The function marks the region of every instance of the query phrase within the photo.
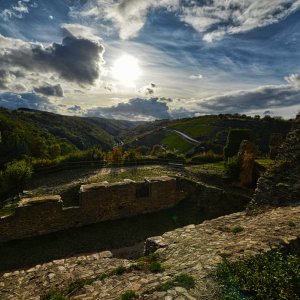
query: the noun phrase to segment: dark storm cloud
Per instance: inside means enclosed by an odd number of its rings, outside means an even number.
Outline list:
[[[208,112],[213,112],[217,113],[224,112],[229,113],[240,112],[244,112],[256,109],[268,109],[278,107],[285,107],[300,104],[300,89],[296,87],[289,85],[281,85],[277,86],[263,86],[253,90],[245,91],[240,91],[228,94],[202,99],[198,106]]]
[[[5,93],[0,93],[0,106],[3,107],[10,109],[26,108],[33,109],[49,111],[53,112],[57,112],[56,107],[51,103],[47,97],[36,95],[38,94],[32,93],[21,93],[19,94],[15,93],[7,92]]]
[[[38,87],[34,87],[34,91],[38,93],[43,94],[47,96],[51,96],[62,97],[64,96],[63,90],[60,84],[54,85],[46,84],[46,85]]]
[[[68,36],[63,39],[62,44],[53,43],[51,46],[45,47],[39,44],[25,43],[12,48],[8,51],[4,51],[0,57],[0,64],[4,66],[11,67],[18,66],[30,71],[51,72],[56,72],[65,80],[77,82],[81,84],[93,84],[100,74],[100,67],[103,60],[102,55],[104,51],[104,47],[99,43],[87,39],[77,38],[73,36]]]
[[[106,108],[97,108],[89,109],[87,113],[88,116],[104,117],[109,118],[114,118],[140,120],[145,119],[143,120],[150,119],[165,119],[170,118],[169,108],[166,103],[160,101],[159,98],[144,99],[140,98],[130,99],[127,103],[120,103],[114,106]]]

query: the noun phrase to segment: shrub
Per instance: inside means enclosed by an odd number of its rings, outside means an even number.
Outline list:
[[[23,188],[25,184],[32,176],[33,172],[32,167],[30,163],[23,160],[19,161],[14,161],[7,164],[5,169],[3,173],[3,181],[7,188],[12,189],[16,189]]]
[[[153,273],[157,273],[165,271],[164,270],[164,269],[160,262],[152,262],[149,266],[149,270]]]
[[[228,158],[226,162],[225,163],[225,173],[228,177],[230,179],[234,181],[237,180],[239,180],[240,172],[240,162],[237,156],[233,156],[235,157]]]
[[[121,275],[126,272],[127,268],[126,270],[126,267],[122,266],[118,266],[114,271],[115,274],[117,275]]]
[[[181,275],[177,275],[174,280],[175,285],[183,287],[187,289],[190,289],[195,287],[195,281],[193,277],[189,275],[183,274],[179,274]]]
[[[179,286],[184,288],[188,290],[194,288],[195,286],[195,281],[193,277],[189,275],[185,274],[182,274],[178,275],[173,279],[161,284],[158,286],[156,288],[157,291],[166,291],[176,286]]]
[[[217,154],[210,150],[204,153],[197,155],[193,157],[192,156],[191,162],[200,162],[209,163],[221,161],[223,160],[223,156],[219,154]]]
[[[226,161],[229,157],[231,157],[237,155],[240,145],[243,140],[253,140],[253,133],[251,130],[247,129],[230,129],[228,134],[226,147],[225,145],[224,150],[224,156]]]
[[[67,298],[62,294],[58,292],[54,291],[50,291],[45,294],[46,295],[41,296],[41,300],[67,300]]]
[[[281,251],[277,249],[273,249],[267,253],[257,255],[243,261],[230,262],[225,259],[219,266],[216,273],[218,281],[222,284],[221,293],[221,299],[230,299],[234,300],[243,299],[255,299],[259,300],[270,299],[300,299],[300,260],[299,256],[289,254],[285,254]]]
[[[245,229],[243,227],[236,225],[238,226],[234,226],[231,230],[232,233],[236,234],[241,232]]]
[[[137,297],[136,293],[134,291],[130,290],[125,292],[120,296],[120,300],[129,300],[136,299]]]

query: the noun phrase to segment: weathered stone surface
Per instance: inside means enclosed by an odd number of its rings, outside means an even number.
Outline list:
[[[65,229],[104,221],[113,220],[136,215],[158,211],[175,205],[186,197],[187,193],[179,189],[175,178],[163,176],[163,177],[148,178],[143,182],[134,182],[130,181],[114,183],[103,182],[81,186],[80,193],[79,206],[75,207],[64,207],[62,202],[60,196],[49,196],[22,199],[14,214],[0,219],[0,242],[1,242],[44,234]]]
[[[259,179],[252,203],[256,205],[266,204],[269,205],[286,205],[292,203],[300,202],[300,115],[298,115],[295,122],[293,130],[289,134],[286,140],[281,147],[274,166],[267,171],[264,176]]]
[[[153,273],[143,270],[132,270],[119,275],[112,275],[102,279],[98,279],[69,295],[70,299],[101,299],[106,300],[119,299],[121,294],[130,289],[134,290],[140,295],[140,299],[158,299],[211,300],[216,299],[217,287],[211,275],[224,255],[233,260],[270,250],[270,247],[289,244],[299,245],[300,229],[300,206],[282,207],[268,210],[257,215],[249,215],[245,212],[236,213],[204,222],[198,225],[191,225],[164,233],[161,238],[154,238],[165,242],[166,246],[155,251],[166,270],[161,273]],[[70,283],[80,278],[93,278],[104,273],[108,274],[118,266],[129,267],[136,262],[131,260],[107,258],[109,253],[104,252],[58,260],[36,266],[26,270],[10,272],[0,275],[0,300],[37,299],[47,291],[52,290],[65,290]],[[164,292],[155,292],[154,288],[182,273],[189,274],[196,280],[196,288],[189,290],[179,287],[174,287]],[[235,234],[231,229],[238,225],[244,230]],[[289,226],[292,221],[295,226]],[[142,296],[142,292],[148,292]]]
[[[243,140],[240,145],[240,147],[238,153],[238,158],[240,162],[240,168],[241,166],[240,175],[240,183],[242,187],[249,187],[252,185],[253,181],[253,172],[255,160],[255,156],[256,150],[255,144],[250,141],[246,140]]]

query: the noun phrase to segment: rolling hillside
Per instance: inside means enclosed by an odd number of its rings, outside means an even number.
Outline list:
[[[112,148],[118,136],[122,132],[133,128],[140,123],[135,124],[135,122],[111,120],[92,118],[85,118],[59,115],[52,113],[25,109],[11,110],[0,108],[0,129],[2,140],[0,145],[1,163],[20,158],[25,155],[42,158],[52,157],[53,152],[60,148],[62,154],[78,149],[82,150],[94,146],[99,146],[104,150],[108,150]]]
[[[212,150],[217,153],[222,153],[224,147],[226,143],[227,135],[230,128],[246,128],[252,130],[255,137],[255,141],[259,149],[263,153],[269,152],[269,141],[271,133],[280,133],[285,137],[291,127],[291,121],[268,117],[262,118],[252,118],[247,116],[237,115],[211,115],[207,116],[202,116],[198,117],[167,121],[159,121],[144,125],[139,126],[132,131],[136,134],[127,137],[125,144],[128,147],[136,147],[144,145],[152,148],[155,144],[165,145],[171,150],[177,150],[180,152],[191,155],[198,152],[199,149]],[[198,146],[186,139],[176,131],[180,132],[187,135],[193,139],[199,141]]]

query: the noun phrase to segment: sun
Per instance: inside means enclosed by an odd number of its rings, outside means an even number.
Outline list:
[[[113,78],[117,80],[123,85],[127,87],[134,87],[135,85],[136,80],[140,77],[142,73],[138,60],[134,57],[126,54],[122,56],[115,61],[113,66],[112,69],[112,74]]]

